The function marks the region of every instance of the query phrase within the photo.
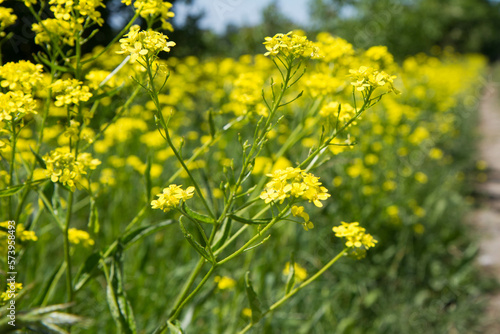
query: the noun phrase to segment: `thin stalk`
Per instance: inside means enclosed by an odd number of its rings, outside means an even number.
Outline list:
[[[177,310],[181,304],[191,288],[196,278],[200,272],[205,262],[205,258],[200,258],[200,259],[195,267],[191,273],[188,279],[183,286],[181,291],[177,297],[175,301],[171,311],[170,314],[173,314],[174,310]]]
[[[262,313],[262,318],[268,314],[276,309],[284,303],[290,298],[302,289],[306,287],[320,276],[327,270],[345,254],[350,248],[345,248],[322,268],[312,276],[297,287],[292,290],[279,300],[270,306],[269,309]],[[250,323],[238,333],[243,334],[253,327],[254,323]]]
[[[186,165],[182,157],[173,144],[168,129],[167,125],[163,117],[158,98],[158,93],[156,90],[154,83],[154,77],[151,68],[152,63],[148,61],[146,67],[149,79],[150,85],[150,94],[157,110],[158,118],[164,130],[165,134],[165,138],[168,144],[172,150],[177,159],[188,175],[197,193],[210,216],[215,219],[215,216],[207,202],[197,182],[194,178],[188,167]]]
[[[275,217],[257,234],[248,241],[241,247],[236,251],[222,260],[217,262],[217,265],[221,265],[229,261],[242,253],[251,245],[273,226],[277,223],[290,208],[292,206],[289,204]]]
[[[70,192],[68,199],[68,206],[66,214],[66,218],[64,230],[64,252],[66,267],[66,282],[68,297],[68,302],[73,302],[74,292],[72,283],[71,262],[70,250],[69,239],[69,232],[68,234],[70,224],[74,193]]]
[[[17,135],[15,129],[15,120],[13,119],[11,120],[12,126],[12,145],[11,160],[9,168],[9,186],[12,187],[13,185],[13,180],[15,161],[15,153],[16,149]],[[9,217],[13,218],[13,209],[12,204],[13,196],[9,196]]]
[[[183,308],[197,293],[203,286],[210,277],[216,267],[216,265],[215,265],[210,268],[210,269],[199,284],[197,286],[191,293],[188,297],[184,299],[184,300],[174,312],[170,317],[168,321],[172,321],[176,319],[180,312]]]

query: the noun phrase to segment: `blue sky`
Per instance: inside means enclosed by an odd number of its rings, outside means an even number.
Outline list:
[[[200,22],[200,27],[204,29],[211,29],[219,33],[223,33],[227,24],[231,23],[238,25],[254,25],[260,23],[262,9],[271,3],[271,0],[194,0],[194,5],[191,7],[193,12],[205,12],[205,16]],[[282,13],[296,22],[300,24],[306,25],[308,20],[309,15],[308,4],[310,0],[278,0],[277,3]],[[188,8],[184,5],[178,4],[174,6],[173,10],[176,15],[175,20],[181,24],[186,17]]]

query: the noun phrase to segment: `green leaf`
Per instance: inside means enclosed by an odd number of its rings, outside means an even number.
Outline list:
[[[46,169],[46,164],[43,158],[30,147],[31,152],[32,152],[40,166],[44,169]]]
[[[76,283],[75,285],[75,289],[76,291],[80,290],[92,275],[92,273],[97,266],[101,257],[99,253],[95,252],[88,256],[83,265],[82,265],[75,278]]]
[[[245,275],[245,286],[249,303],[250,308],[252,312],[252,320],[251,320],[253,324],[259,322],[262,317],[261,303],[258,298],[258,297],[253,288],[249,276],[250,272],[248,271]]]
[[[93,230],[93,232],[97,234],[100,230],[99,217],[97,206],[95,200],[95,198],[91,197],[90,202],[90,213],[88,225],[89,230]]]
[[[129,247],[136,242],[151,234],[156,232],[173,223],[173,220],[167,220],[157,224],[149,226],[137,228],[137,229],[130,231],[120,238],[120,240],[124,247],[128,248]]]
[[[220,228],[215,237],[214,244],[215,245],[211,248],[215,251],[219,249],[225,242],[229,236],[231,229],[232,224],[232,220],[231,218],[227,218],[222,224],[221,228]]]
[[[184,217],[180,217],[179,221],[179,225],[186,239],[197,252],[210,262],[212,263],[214,262],[212,258],[205,248],[195,240],[193,238],[192,234],[189,233],[182,222],[182,221]]]
[[[251,219],[251,220],[243,218],[239,216],[231,214],[229,214],[228,217],[232,219],[241,223],[253,225],[265,224],[269,223],[272,219],[271,218],[255,219]]]
[[[128,300],[124,286],[123,271],[122,265],[123,261],[121,257],[122,254],[121,251],[116,254],[114,264],[115,268],[116,288],[118,305],[120,309],[120,312],[126,321],[128,328],[132,334],[137,332],[137,330],[133,310],[129,300]]]
[[[0,190],[0,197],[8,197],[13,195],[17,193],[23,189],[26,185],[27,184],[20,184],[22,185],[11,186],[13,187],[8,187],[4,189]]]
[[[182,207],[186,214],[191,218],[200,222],[210,224],[214,224],[217,222],[212,218],[210,217],[199,213],[195,211],[194,211],[187,206],[185,202],[183,202],[182,205]]]
[[[209,109],[208,112],[208,116],[209,124],[210,134],[212,138],[214,138],[216,134],[216,130],[214,121],[213,117],[213,113],[212,109]]]

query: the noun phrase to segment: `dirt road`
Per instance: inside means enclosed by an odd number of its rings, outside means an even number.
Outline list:
[[[478,186],[478,190],[482,198],[479,209],[474,213],[474,221],[477,226],[481,238],[480,245],[480,254],[477,262],[488,272],[494,275],[500,283],[500,93],[499,95],[500,87],[498,83],[490,82],[486,88],[480,106],[480,120],[479,129],[481,137],[480,146],[480,156],[487,164],[487,180]],[[492,297],[489,303],[487,311],[487,327],[484,334],[496,334],[500,333],[500,292]]]

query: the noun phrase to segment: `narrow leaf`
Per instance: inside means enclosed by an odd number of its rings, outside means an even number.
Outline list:
[[[31,152],[32,152],[40,166],[44,169],[46,169],[46,164],[42,157],[37,153],[30,147]]]
[[[82,265],[75,278],[76,283],[75,286],[75,290],[78,291],[88,280],[92,275],[93,270],[97,267],[98,264],[101,257],[99,253],[95,252],[88,256],[83,265]]]
[[[195,240],[193,238],[192,234],[189,233],[182,222],[182,219],[185,217],[180,217],[179,221],[179,225],[186,239],[197,252],[210,262],[214,262],[213,261],[211,257],[202,245],[201,245]]]
[[[183,202],[182,207],[186,214],[191,218],[200,222],[210,224],[214,224],[217,222],[212,218],[210,217],[199,213],[191,209],[187,206],[185,202]]]
[[[214,121],[213,117],[213,113],[212,109],[209,109],[208,112],[208,116],[209,124],[210,134],[212,138],[214,138],[216,134],[216,130]]]
[[[26,185],[24,184],[20,184],[22,185],[18,185],[10,187],[0,190],[0,197],[8,197],[13,195],[17,193],[23,189]]]
[[[248,271],[245,275],[245,286],[249,303],[250,308],[252,312],[252,320],[251,320],[253,324],[257,323],[262,317],[261,303],[259,300],[257,295],[254,290],[252,286],[251,281],[249,276],[250,272]]]
[[[127,248],[131,246],[131,245],[147,236],[160,230],[167,226],[172,224],[175,221],[171,220],[167,220],[157,224],[145,227],[141,227],[131,231],[127,232],[124,236],[120,238],[120,240],[124,247]]]
[[[261,224],[265,224],[269,223],[272,219],[271,218],[253,219],[249,220],[236,215],[231,214],[227,216],[234,220],[244,224],[249,224],[253,225],[257,224],[257,225]]]

